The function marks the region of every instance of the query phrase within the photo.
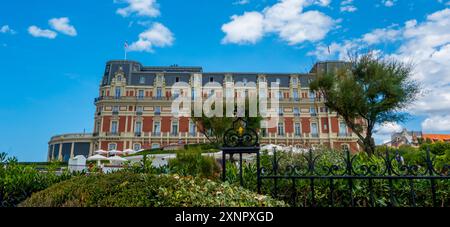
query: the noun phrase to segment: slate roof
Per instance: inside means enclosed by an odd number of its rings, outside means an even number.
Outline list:
[[[323,69],[328,71],[330,67],[336,67],[340,62],[330,62],[331,66],[327,66],[327,62],[319,62],[313,67],[309,73],[288,73],[246,72],[203,72],[203,68],[195,66],[179,66],[175,65],[169,66],[144,66],[140,63],[135,61],[121,60],[113,60],[107,62],[102,82],[102,86],[109,85],[114,74],[121,69],[124,73],[127,80],[127,85],[141,85],[152,86],[155,78],[157,74],[162,73],[164,76],[166,85],[171,86],[177,81],[189,82],[190,76],[194,73],[198,73],[202,74],[202,81],[203,85],[209,82],[211,77],[216,82],[222,83],[225,79],[225,75],[229,74],[233,76],[233,81],[243,81],[244,77],[248,82],[256,82],[259,75],[265,75],[268,83],[280,81],[280,87],[289,87],[290,77],[292,75],[298,75],[301,86],[305,87],[309,86],[309,82],[315,77],[317,69]]]

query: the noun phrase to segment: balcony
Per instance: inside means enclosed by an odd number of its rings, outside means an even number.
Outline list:
[[[312,116],[317,116],[317,113],[315,112],[313,112],[309,114]]]
[[[98,97],[94,99],[94,104],[95,104],[100,101],[104,99],[104,97],[102,96],[100,97]]]
[[[120,136],[120,133],[118,132],[106,132],[106,136]]]
[[[136,111],[136,115],[138,116],[142,116],[143,114],[143,112],[141,111]]]
[[[317,138],[319,137],[319,134],[317,133],[311,133],[310,135],[312,136],[310,137]]]
[[[135,136],[137,137],[141,137],[142,135],[142,133],[140,132],[135,132]]]
[[[112,115],[119,115],[119,111],[117,110],[113,110],[112,113]]]
[[[153,131],[152,136],[161,136],[161,132],[154,132]]]
[[[347,132],[343,132],[341,133],[342,132],[338,133],[338,137],[352,137],[352,134]]]
[[[156,116],[160,116],[161,114],[161,112],[157,111],[159,112],[155,112],[154,115]]]

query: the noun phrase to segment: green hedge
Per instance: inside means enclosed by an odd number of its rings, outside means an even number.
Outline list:
[[[20,205],[23,207],[229,207],[245,207],[286,206],[284,202],[278,201],[266,196],[259,195],[255,193],[245,189],[225,183],[220,183],[206,179],[193,177],[181,177],[177,175],[168,175],[140,174],[128,172],[118,172],[113,174],[84,176],[75,177],[67,181],[56,184],[45,190],[34,194]]]
[[[25,165],[19,164],[15,158],[10,158],[6,159],[6,153],[0,153],[0,207],[13,207],[24,200],[33,193],[44,189],[55,183],[68,179],[73,175],[67,172],[57,175],[52,169],[57,168],[51,166],[54,164],[49,164],[46,169],[50,172],[44,173],[37,170],[35,165]]]

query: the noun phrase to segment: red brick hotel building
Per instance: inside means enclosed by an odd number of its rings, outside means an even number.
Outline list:
[[[99,89],[99,96],[94,102],[96,108],[93,133],[78,133],[53,136],[49,143],[48,160],[56,160],[65,161],[77,155],[91,156],[96,149],[110,150],[139,149],[153,148],[182,143],[187,144],[207,142],[206,138],[199,132],[197,126],[187,117],[173,118],[171,107],[172,101],[177,96],[172,93],[171,86],[177,82],[185,82],[193,85],[193,76],[201,76],[203,85],[209,82],[253,82],[257,83],[264,81],[268,83],[277,82],[279,86],[279,122],[277,126],[261,132],[261,145],[267,144],[290,145],[298,147],[308,147],[321,145],[336,149],[341,149],[345,146],[354,151],[359,150],[358,139],[337,115],[326,108],[322,98],[316,94],[309,91],[309,82],[319,73],[323,73],[338,68],[344,62],[319,62],[307,73],[248,73],[226,72],[203,72],[202,67],[181,67],[177,66],[163,67],[148,67],[134,61],[108,61]]]

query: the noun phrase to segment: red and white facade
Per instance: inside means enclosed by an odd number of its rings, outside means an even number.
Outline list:
[[[323,146],[341,150],[344,146],[353,151],[360,150],[356,137],[337,114],[329,111],[325,106],[323,100],[320,96],[309,91],[309,83],[318,73],[333,70],[343,62],[325,62],[317,63],[309,73],[246,73],[220,72],[206,73],[199,67],[144,67],[140,63],[132,61],[109,61],[107,65],[99,90],[99,97],[95,99],[96,110],[94,120],[93,134],[76,134],[60,135],[53,137],[49,143],[49,160],[58,160],[65,161],[69,158],[79,154],[87,156],[92,154],[97,149],[109,150],[142,149],[162,147],[174,144],[208,143],[207,139],[199,132],[197,127],[189,117],[174,117],[171,108],[172,102],[176,97],[171,88],[174,83],[179,82],[193,83],[194,76],[200,76],[203,84],[214,81],[222,84],[226,82],[249,81],[257,83],[262,81],[269,82],[277,82],[279,86],[278,96],[279,102],[279,119],[276,127],[270,128],[261,133],[260,145],[269,144],[300,147]],[[202,97],[207,97],[206,91],[201,93]],[[201,94],[191,94],[195,98]]]

